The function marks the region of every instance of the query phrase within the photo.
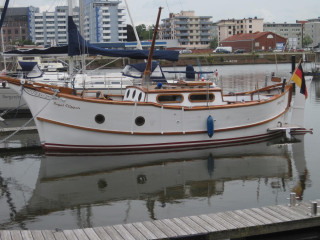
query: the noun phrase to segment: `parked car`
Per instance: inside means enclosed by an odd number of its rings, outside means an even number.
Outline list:
[[[243,49],[238,49],[233,52],[235,53],[244,53],[246,51]]]
[[[189,54],[193,52],[189,49],[182,49],[184,50],[180,50],[179,53],[182,54]]]

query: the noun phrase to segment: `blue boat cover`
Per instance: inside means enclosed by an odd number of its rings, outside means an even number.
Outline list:
[[[83,39],[78,30],[76,25],[73,20],[72,16],[68,16],[68,36],[69,42],[68,55],[71,56],[81,55],[84,49],[86,54],[97,55],[117,57],[127,57],[135,59],[147,59],[149,55],[149,50],[126,50],[106,49],[100,48],[92,45]],[[153,59],[163,59],[171,61],[178,61],[179,53],[178,51],[166,50],[155,50],[153,54]]]
[[[9,0],[6,0],[6,1],[1,14],[0,25],[0,30],[1,30],[5,17],[6,13],[8,8]]]
[[[37,66],[37,62],[26,62],[20,61],[18,62],[21,67],[21,70],[24,72],[28,72],[32,71],[35,66],[36,64]]]

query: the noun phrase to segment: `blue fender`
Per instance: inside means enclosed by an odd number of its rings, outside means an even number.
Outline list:
[[[210,114],[207,119],[207,132],[209,137],[211,138],[214,134],[214,120]]]

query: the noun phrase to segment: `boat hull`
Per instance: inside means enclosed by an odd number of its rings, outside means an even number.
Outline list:
[[[140,151],[175,148],[188,148],[206,146],[229,146],[265,140],[275,136],[278,132],[269,132],[268,128],[273,128],[287,122],[287,117],[291,99],[291,90],[287,91],[271,101],[257,101],[249,105],[237,104],[230,104],[223,106],[179,108],[154,104],[119,101],[89,100],[60,93],[56,95],[50,91],[25,88],[23,97],[29,106],[38,130],[42,147],[48,151],[73,151],[78,152],[105,151]],[[214,120],[214,135],[209,137],[206,124],[208,116],[212,116]],[[12,88],[19,92],[20,86],[11,83]]]

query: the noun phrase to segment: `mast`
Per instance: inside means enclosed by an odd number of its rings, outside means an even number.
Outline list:
[[[68,69],[70,77],[73,73],[74,67],[74,60],[73,56],[69,56],[69,69]],[[68,16],[73,16],[73,7],[72,0],[68,0]]]
[[[132,19],[128,5],[126,0],[124,0],[126,5],[127,11],[132,25],[133,29],[137,42],[137,48],[141,50],[142,50],[142,46],[137,32],[135,25]]]
[[[154,50],[154,47],[156,39],[158,29],[160,18],[162,8],[160,6],[159,9],[156,24],[154,31],[152,42],[149,53],[148,58],[147,64],[144,73],[142,80],[142,85],[146,84],[147,85],[151,84],[150,73],[151,73],[150,69],[151,69],[152,58]]]

